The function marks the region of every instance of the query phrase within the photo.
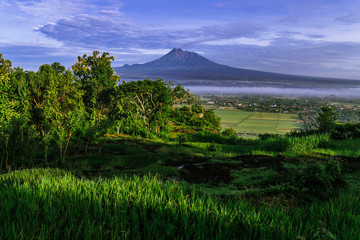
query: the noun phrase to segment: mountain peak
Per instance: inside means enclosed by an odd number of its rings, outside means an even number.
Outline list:
[[[182,50],[181,48],[175,48],[173,49],[167,54],[165,56],[167,55],[172,57],[181,58],[185,57],[187,54],[191,54],[190,52]]]
[[[154,61],[147,63],[146,65],[155,67],[190,67],[190,68],[207,66],[215,64],[207,59],[194,52],[184,51],[183,49],[179,48],[175,48],[170,51],[170,52],[158,59]]]
[[[183,49],[179,48],[174,48],[169,52],[185,52]]]

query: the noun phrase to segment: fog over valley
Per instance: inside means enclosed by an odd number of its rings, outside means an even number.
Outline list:
[[[189,86],[185,85],[184,87],[190,91],[195,94],[202,94],[225,95],[263,95],[274,96],[297,97],[330,97],[349,98],[360,99],[360,87],[356,88],[298,88],[264,87],[239,87],[233,86],[229,87],[209,86],[201,86],[191,85]]]

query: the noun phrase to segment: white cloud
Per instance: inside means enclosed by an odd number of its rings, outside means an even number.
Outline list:
[[[69,16],[80,13],[84,10],[84,7],[86,2],[81,0],[81,1],[57,0],[44,0],[40,1],[29,1],[21,2],[19,1],[15,3],[19,10],[26,14],[32,16],[32,20],[39,24],[43,24],[47,22],[54,22],[60,18]]]
[[[350,15],[343,16],[335,19],[335,21],[338,21],[348,24],[360,23],[360,14],[348,14]]]
[[[242,44],[247,45],[268,46],[271,44],[272,40],[268,39],[259,39],[242,37],[240,38],[225,39],[210,41],[204,42],[204,44],[212,45],[216,45],[220,46],[225,45],[238,45]]]

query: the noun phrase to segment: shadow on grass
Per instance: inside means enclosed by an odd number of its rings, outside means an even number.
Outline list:
[[[126,183],[121,180],[107,181],[89,181],[76,178],[61,171],[40,170],[18,171],[14,174],[0,178],[1,201],[0,212],[0,235],[4,239],[287,239],[290,235],[269,226],[257,218],[257,213],[249,215],[243,215],[240,210],[235,210],[237,205],[223,206],[209,198],[183,192],[181,186],[174,184],[165,185],[153,178],[137,179]]]

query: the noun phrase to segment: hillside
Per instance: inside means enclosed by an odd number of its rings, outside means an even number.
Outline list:
[[[274,85],[286,87],[286,86],[299,87],[334,87],[335,84],[338,87],[345,87],[358,86],[359,82],[352,80],[334,79],[304,76],[291,75],[237,68],[232,67],[216,63],[194,52],[185,51],[179,48],[173,48],[170,52],[156,60],[142,64],[125,65],[121,67],[115,67],[114,69],[119,76],[123,79],[141,79],[150,78],[154,79],[158,77],[168,80],[173,80],[192,85],[220,85],[255,86],[274,86]]]

